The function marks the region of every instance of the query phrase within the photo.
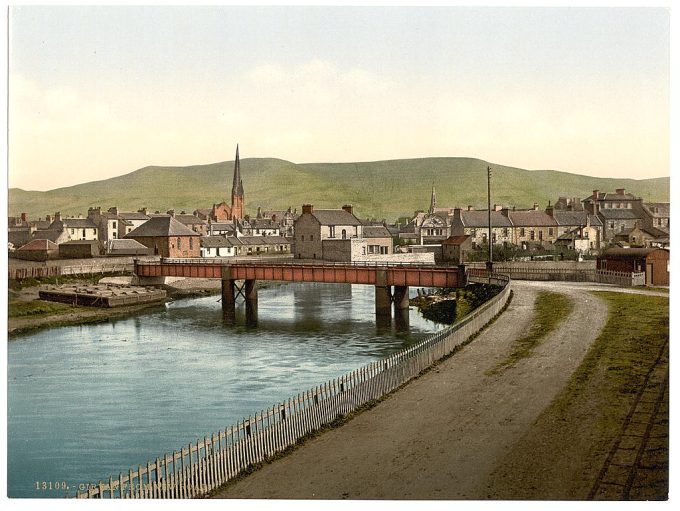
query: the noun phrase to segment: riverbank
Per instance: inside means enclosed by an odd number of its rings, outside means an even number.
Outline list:
[[[86,307],[70,305],[40,300],[38,294],[41,284],[9,290],[7,331],[10,338],[19,334],[40,329],[103,322],[116,318],[123,318],[162,305],[164,302],[160,302],[111,308]],[[165,302],[196,297],[221,294],[221,281],[216,279],[190,278],[176,281],[160,286],[167,291],[168,298]],[[99,278],[98,283],[115,284],[130,284],[132,277],[125,276]],[[280,283],[262,281],[257,284],[262,289],[280,285]],[[93,283],[92,279],[82,279],[82,283]],[[71,278],[68,282],[79,282],[79,280]]]
[[[105,322],[111,319],[127,317],[145,310],[155,308],[164,302],[151,303],[111,308],[104,308],[76,306],[40,300],[38,293],[42,286],[38,285],[9,289],[8,316],[7,332],[10,339],[18,334],[41,329],[92,323]],[[186,279],[162,287],[169,293],[166,301],[220,293],[220,281],[212,279]],[[100,278],[97,282],[113,284],[130,284],[132,277],[122,276]],[[82,279],[82,283],[92,283],[92,279]],[[70,279],[69,282],[81,282],[77,279]]]

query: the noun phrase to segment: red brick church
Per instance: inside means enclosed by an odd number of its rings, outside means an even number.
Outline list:
[[[225,201],[218,204],[214,204],[209,214],[210,219],[214,222],[226,222],[243,219],[244,215],[244,191],[240,171],[239,149],[237,144],[234,168],[233,181],[231,196],[231,207]]]

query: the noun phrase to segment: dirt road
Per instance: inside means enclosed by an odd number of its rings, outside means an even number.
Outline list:
[[[573,284],[516,282],[512,283],[515,294],[511,306],[495,323],[463,350],[386,400],[337,429],[317,437],[290,455],[267,466],[221,492],[217,497],[228,498],[413,499],[486,499],[504,491],[488,487],[492,473],[563,387],[604,325],[608,314],[606,305],[583,288]],[[513,341],[526,332],[531,325],[536,292],[544,289],[564,293],[574,300],[574,309],[555,334],[544,340],[530,357],[520,360],[517,365],[492,376],[486,374],[509,354]]]

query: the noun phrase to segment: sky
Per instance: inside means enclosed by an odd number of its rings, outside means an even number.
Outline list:
[[[641,178],[670,176],[669,9],[662,7],[283,7],[190,7],[16,6],[9,9],[8,124],[8,185],[25,189],[44,190],[121,175],[149,165],[193,165],[232,160],[238,142],[241,157],[275,157],[299,163],[365,161],[436,156],[476,157],[493,163],[529,169],[551,169],[602,177]]]

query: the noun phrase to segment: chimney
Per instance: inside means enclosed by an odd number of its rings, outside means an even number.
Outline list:
[[[51,215],[46,215],[45,220],[51,224],[53,220]]]
[[[465,234],[461,216],[461,208],[454,208],[453,213],[453,218],[451,226],[451,235],[454,236],[464,235]]]
[[[503,207],[501,210],[501,214],[504,216],[509,218],[509,209],[507,207]]]
[[[302,207],[302,214],[313,214],[314,209],[312,204],[304,204]]]
[[[554,216],[554,207],[550,205],[550,202],[549,204],[545,211],[546,213],[547,214],[552,217]]]
[[[616,194],[623,195],[625,195],[625,188],[618,188],[620,189],[616,189]]]
[[[593,190],[592,199],[594,200],[598,200],[599,198],[599,190]]]
[[[119,213],[119,211],[117,207],[115,206],[108,209],[108,212],[114,215],[118,215]]]
[[[467,211],[472,211],[474,210],[473,206],[469,205],[467,207]]]
[[[25,223],[26,221],[27,223],[27,214],[24,212],[22,212],[21,215],[21,221]]]
[[[503,209],[502,205],[500,205],[494,204],[494,208],[493,211],[501,211]]]
[[[138,213],[140,213],[146,215],[148,215],[148,208],[144,207],[140,209],[139,208]]]
[[[353,209],[352,205],[343,205],[341,209],[351,214],[353,214]]]
[[[61,216],[60,212],[55,212],[54,219],[54,221],[61,221]]]
[[[535,202],[533,205],[533,209],[534,211],[538,211],[539,207],[539,204]]]
[[[171,210],[166,211],[166,215],[167,214],[174,218],[175,214],[175,210],[173,209],[169,209]]]

